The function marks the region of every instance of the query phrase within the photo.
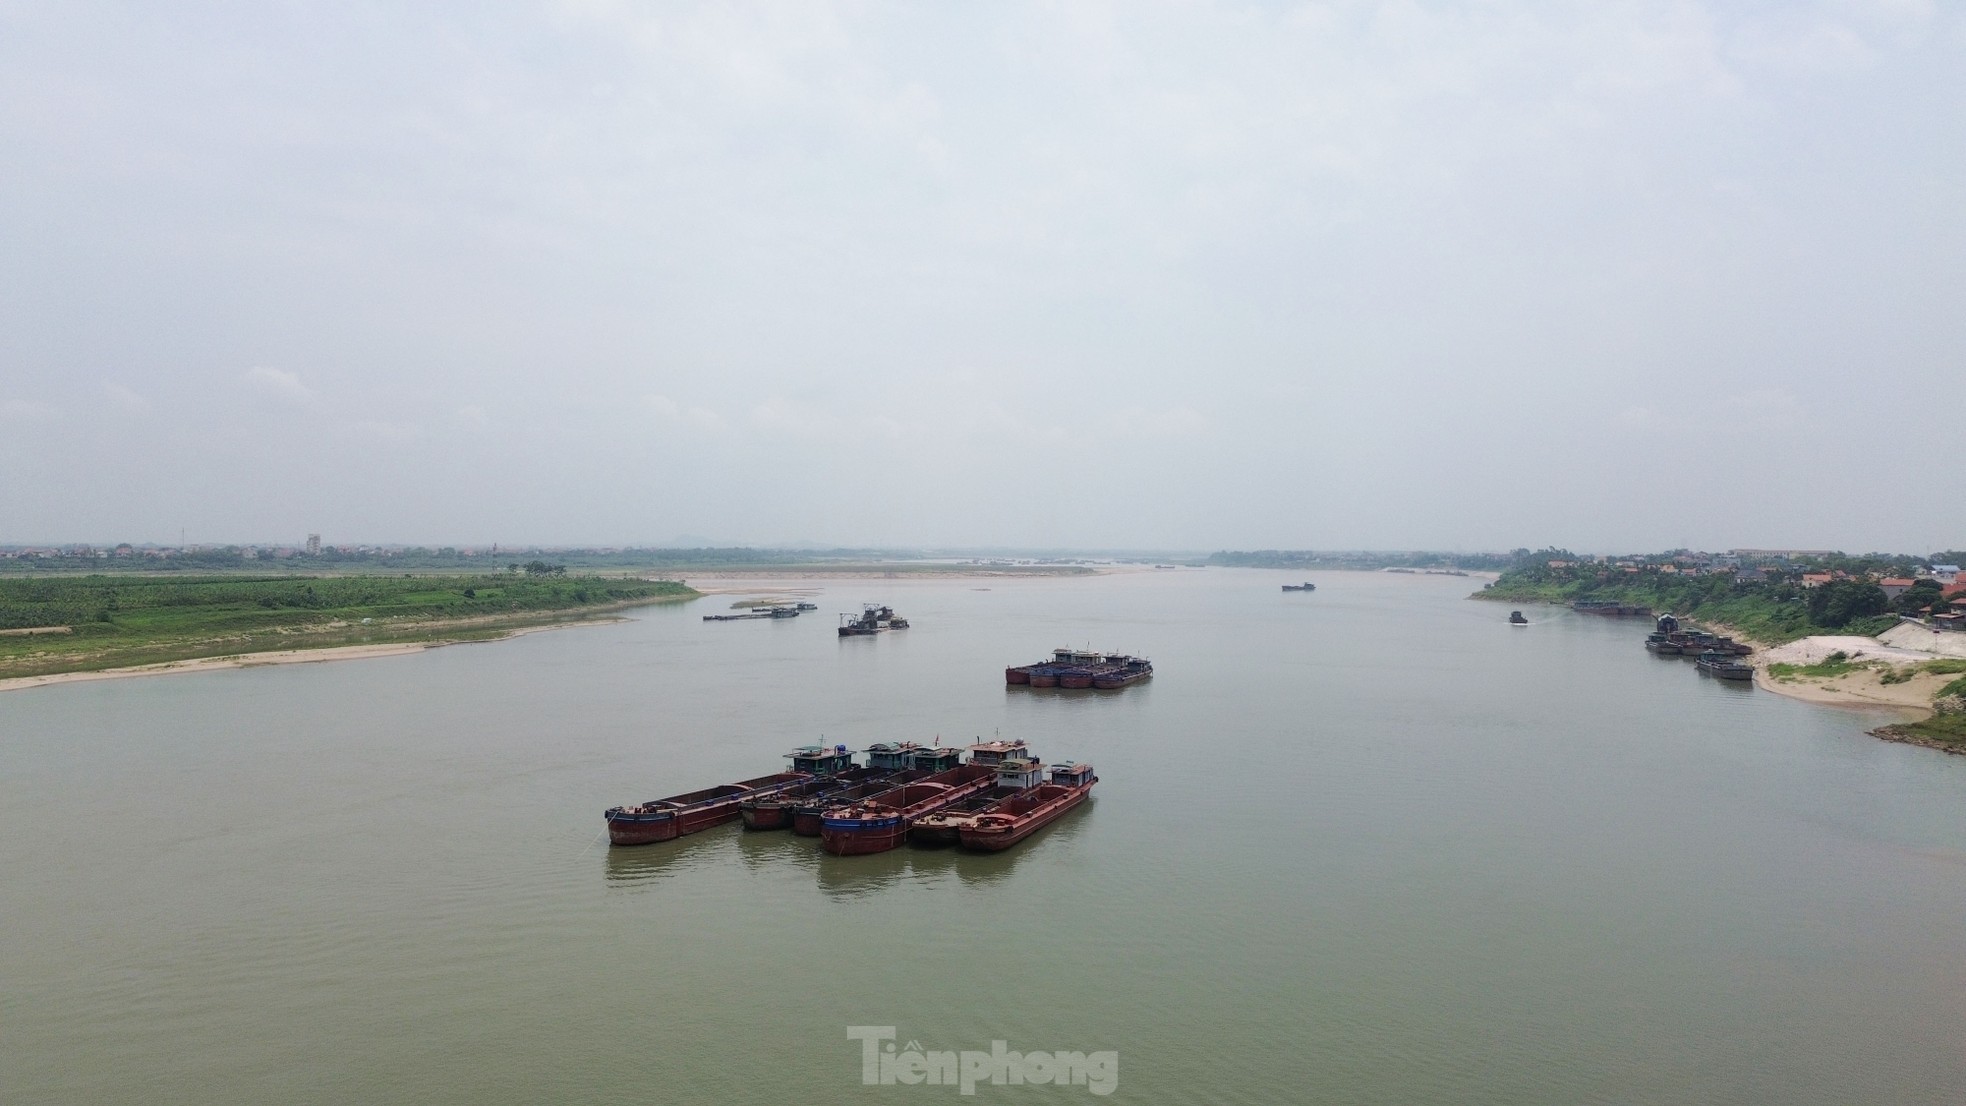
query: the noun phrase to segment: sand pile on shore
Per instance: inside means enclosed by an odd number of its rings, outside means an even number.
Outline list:
[[[1936,659],[1934,653],[1886,645],[1876,639],[1860,636],[1813,636],[1766,650],[1757,657],[1760,662],[1805,665],[1820,664],[1834,653],[1843,652],[1849,661],[1882,661],[1895,665],[1916,663]]]

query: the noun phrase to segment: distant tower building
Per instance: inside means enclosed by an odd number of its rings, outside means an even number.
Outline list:
[[[305,545],[307,555],[312,556],[318,556],[321,548],[321,541],[319,533],[310,533],[307,537]]]

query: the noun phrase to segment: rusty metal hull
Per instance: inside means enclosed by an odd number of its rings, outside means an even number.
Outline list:
[[[813,777],[804,772],[785,772],[692,792],[631,807],[614,807],[605,812],[611,844],[628,846],[658,843],[740,818],[743,800],[779,792],[810,781]]]
[[[906,840],[908,828],[914,819],[938,811],[994,786],[996,770],[988,765],[965,764],[859,801],[827,810],[821,819],[821,846],[835,855],[861,855],[890,850]]]
[[[1084,801],[1097,781],[1096,777],[1082,785],[1072,787],[1048,784],[1005,800],[977,816],[958,831],[963,847],[987,851],[998,851],[1009,848],[1042,829]]]
[[[1029,667],[1008,667],[1005,672],[1007,685],[1030,685],[1030,674]]]

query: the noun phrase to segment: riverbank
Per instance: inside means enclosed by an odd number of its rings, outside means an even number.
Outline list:
[[[1960,680],[1960,672],[1966,671],[1954,642],[1942,640],[1940,648],[1919,648],[1927,643],[1918,635],[1888,634],[1889,641],[1857,635],[1814,635],[1775,645],[1756,639],[1740,627],[1709,620],[1695,620],[1699,626],[1751,646],[1755,685],[1765,691],[1825,707],[1886,709],[1903,712],[1904,720],[1865,732],[1880,739],[1966,755],[1966,722],[1935,711],[1934,700]]]
[[[0,581],[0,624],[41,632],[0,637],[0,686],[36,686],[43,677],[110,671],[140,674],[181,669],[186,662],[289,655],[300,661],[376,655],[464,641],[496,640],[522,631],[602,619],[633,606],[697,598],[698,593],[677,582],[552,576],[545,578],[510,577],[329,579],[316,577],[220,578],[177,580],[131,577]]]
[[[450,627],[454,632],[445,636],[416,640],[366,644],[292,648],[211,656],[201,656],[136,665],[0,678],[0,692],[79,682],[281,665],[364,659],[408,655],[452,645],[488,643],[507,640],[533,633],[585,625],[615,624],[626,620],[619,617],[589,617],[500,628],[478,627]]]

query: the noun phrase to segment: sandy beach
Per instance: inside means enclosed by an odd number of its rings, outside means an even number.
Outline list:
[[[1896,708],[1924,717],[1931,713],[1931,703],[1938,689],[1958,677],[1954,674],[1919,673],[1904,681],[1886,684],[1880,667],[1863,667],[1835,677],[1794,677],[1779,680],[1768,673],[1773,664],[1815,665],[1840,652],[1853,662],[1874,662],[1894,669],[1950,657],[1952,653],[1892,645],[1871,637],[1847,635],[1818,635],[1770,648],[1754,643],[1755,684],[1765,690],[1814,703],[1829,705]]]
[[[527,634],[575,626],[604,624],[624,621],[619,617],[583,619],[544,625],[519,627],[494,637],[446,639],[417,642],[292,649],[180,660],[117,668],[0,679],[0,692],[79,682],[278,665],[310,663],[405,655],[445,646],[502,641]]]

